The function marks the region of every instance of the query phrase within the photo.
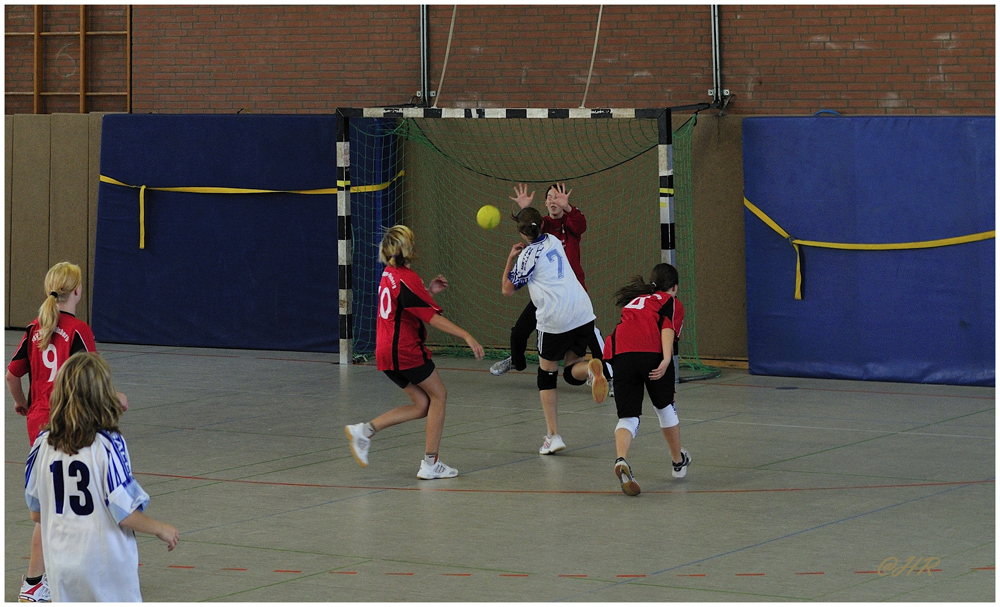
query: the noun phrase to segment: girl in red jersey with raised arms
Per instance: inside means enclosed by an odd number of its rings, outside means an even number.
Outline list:
[[[29,324],[21,342],[8,366],[6,377],[7,386],[15,404],[15,412],[27,418],[29,446],[33,444],[40,430],[49,423],[50,407],[49,401],[57,371],[71,355],[81,351],[95,352],[96,348],[93,334],[89,326],[75,317],[76,308],[82,297],[82,273],[80,267],[68,262],[60,262],[48,270],[44,282],[46,297],[39,309],[38,317]],[[35,524],[27,576],[23,578],[19,598],[21,602],[48,602],[50,593],[45,577],[40,525]],[[29,375],[29,392],[25,396],[21,377]],[[117,393],[123,411],[128,407],[124,394]]]
[[[376,366],[411,397],[412,404],[398,407],[379,416],[369,422],[345,426],[355,460],[363,467],[367,466],[371,438],[376,432],[401,423],[427,417],[425,453],[416,477],[426,480],[456,477],[459,472],[437,459],[444,423],[447,392],[431,358],[431,352],[425,347],[426,331],[425,323],[464,340],[472,350],[477,360],[483,360],[483,347],[469,333],[442,316],[442,310],[431,297],[448,287],[446,279],[439,274],[426,289],[418,274],[409,268],[415,258],[415,236],[407,226],[395,225],[387,231],[380,244],[380,261],[386,265],[378,290],[378,309],[376,339]]]
[[[619,421],[614,433],[617,456],[614,469],[624,493],[631,496],[638,495],[641,490],[626,459],[640,422],[644,388],[648,392],[672,457],[673,477],[680,478],[685,475],[691,459],[687,451],[680,446],[679,421],[674,400],[675,374],[673,359],[683,324],[684,310],[681,302],[677,300],[678,274],[673,265],[662,263],[654,266],[648,284],[639,275],[615,293],[616,304],[623,307],[620,322],[606,340],[604,354],[615,368],[615,399]]]
[[[586,291],[585,276],[581,261],[581,249],[580,244],[583,233],[587,230],[587,219],[578,207],[571,205],[569,198],[573,190],[567,190],[564,182],[549,185],[544,202],[548,214],[542,217],[542,234],[553,234],[562,244],[567,261],[581,285]],[[512,369],[523,371],[527,365],[525,353],[530,335],[536,328],[537,321],[536,316],[537,308],[530,299],[521,314],[511,329],[510,340],[511,349],[510,356],[492,365],[490,370],[493,375],[501,375]],[[522,210],[531,206],[535,195],[533,190],[529,195],[527,184],[519,183],[514,189],[515,196],[509,197]],[[599,359],[604,340],[599,331],[595,328],[594,340],[589,344],[592,356]]]

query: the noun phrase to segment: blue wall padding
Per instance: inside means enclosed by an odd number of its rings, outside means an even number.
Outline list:
[[[394,179],[400,170],[399,139],[392,132],[396,126],[396,119],[366,118],[351,118],[349,123],[351,146],[351,179],[353,191],[351,195],[353,250],[352,266],[353,286],[353,345],[355,354],[374,353],[376,344],[375,311],[377,307],[377,291],[384,265],[379,262],[379,247],[384,231],[395,223],[397,190],[402,187],[403,179]],[[361,191],[375,187],[370,191]]]
[[[257,194],[200,194],[145,191],[145,249],[139,249],[139,190],[101,182],[99,194],[93,294],[92,326],[99,341],[139,344],[338,352],[337,195]],[[181,115],[107,115],[102,122],[101,174],[127,184],[155,187],[188,187],[209,186],[277,190],[306,190],[336,187],[337,116]]]
[[[930,249],[895,251],[849,251],[803,247],[803,300],[794,299],[796,257],[792,246],[750,211],[745,209],[749,369],[753,374],[995,386],[995,239]],[[991,117],[821,117],[817,118],[748,118],[743,121],[744,195],[795,239],[845,243],[896,243],[936,240],[995,230],[995,119]]]

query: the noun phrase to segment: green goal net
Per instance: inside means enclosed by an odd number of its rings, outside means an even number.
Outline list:
[[[401,222],[415,231],[418,258],[411,267],[427,282],[439,273],[447,277],[450,287],[435,297],[448,318],[475,336],[494,359],[508,355],[510,329],[529,300],[526,288],[507,298],[500,293],[501,276],[510,247],[519,240],[511,215],[518,207],[511,199],[516,184],[525,183],[535,194],[533,204],[545,215],[544,194],[551,183],[563,183],[572,191],[569,201],[586,215],[587,229],[581,240],[581,257],[586,286],[594,306],[597,326],[606,336],[616,325],[621,311],[615,307],[612,294],[636,274],[646,275],[661,258],[659,125],[654,118],[439,118],[407,117],[380,121],[373,129],[369,124],[360,138],[352,127],[350,144],[353,260],[353,350],[356,357],[369,356],[375,349],[374,321],[376,313],[375,288],[379,280],[378,245],[384,229]],[[696,339],[694,299],[684,299],[686,293],[693,295],[693,272],[678,268],[682,276],[681,297],[687,314],[681,343],[682,368],[698,354],[685,343]],[[469,354],[463,341],[431,328],[427,344],[438,353]],[[500,209],[502,219],[497,229],[483,230],[476,222],[477,210],[488,203]],[[693,264],[693,256],[677,253],[678,264]],[[534,338],[529,341],[529,356],[534,353]]]

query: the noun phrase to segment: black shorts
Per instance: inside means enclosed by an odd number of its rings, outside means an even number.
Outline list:
[[[426,380],[435,370],[434,361],[430,360],[422,366],[398,371],[388,370],[382,372],[401,388],[404,389],[411,383],[417,385]]]
[[[675,379],[675,371],[672,357],[664,376],[655,381],[649,379],[649,373],[658,366],[663,359],[662,353],[630,352],[616,355],[611,362],[614,370],[614,396],[619,418],[640,417],[642,412],[643,390],[647,391],[654,407],[660,410],[674,401]]]
[[[594,321],[590,321],[584,325],[563,333],[545,333],[538,330],[538,349],[540,358],[552,361],[562,360],[570,350],[579,357],[584,357],[588,348],[595,340]]]

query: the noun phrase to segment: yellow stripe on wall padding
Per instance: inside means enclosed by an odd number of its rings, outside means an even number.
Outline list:
[[[337,194],[340,188],[349,188],[351,192],[370,192],[383,190],[387,188],[395,181],[404,175],[405,171],[401,171],[388,182],[380,184],[350,188],[350,182],[341,180],[337,182],[337,187],[306,190],[277,190],[223,187],[151,187],[144,185],[137,186],[125,183],[104,175],[100,175],[100,181],[106,183],[119,186],[139,189],[139,248],[144,249],[145,238],[144,219],[145,195],[146,190],[203,194],[254,194],[285,193],[311,195]]]
[[[795,299],[802,300],[801,287],[802,280],[801,267],[801,253],[800,246],[810,246],[815,247],[848,250],[868,250],[866,251],[917,249],[931,248],[955,245],[995,238],[995,230],[963,236],[927,241],[879,244],[862,244],[826,242],[796,239],[791,236],[760,209],[744,197],[744,205],[767,225],[784,238],[792,245],[796,253],[796,274]]]

